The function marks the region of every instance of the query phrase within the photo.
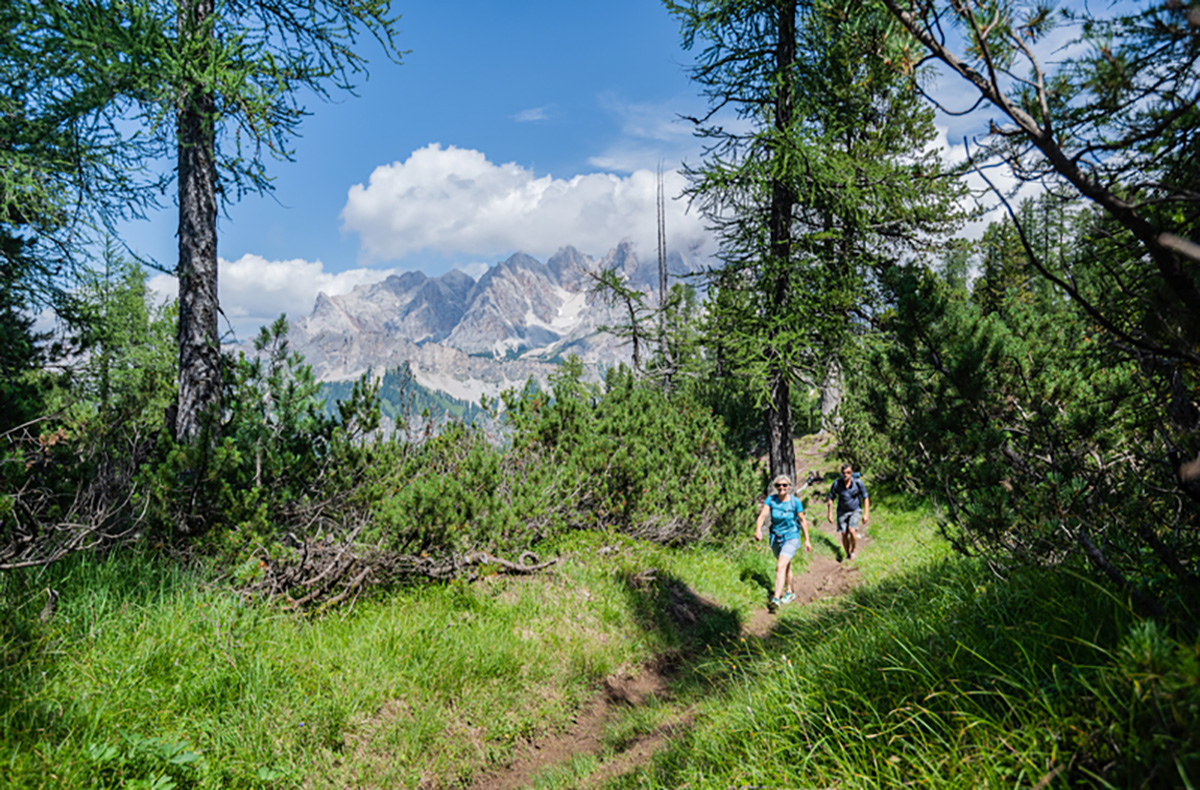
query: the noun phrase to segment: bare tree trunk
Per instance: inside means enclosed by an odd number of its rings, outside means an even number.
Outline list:
[[[179,257],[177,269],[180,308],[178,331],[179,357],[178,399],[174,427],[175,435],[181,439],[195,439],[200,432],[202,415],[216,409],[220,404],[221,382],[218,324],[215,139],[214,132],[215,103],[211,86],[189,85],[182,93],[178,110],[178,149]],[[177,21],[180,38],[204,35],[205,23],[214,11],[214,0],[179,0]]]
[[[663,390],[665,395],[670,395],[672,387],[672,377],[674,370],[674,361],[671,357],[666,328],[666,306],[668,294],[668,279],[666,257],[665,207],[662,166],[660,161],[657,173],[657,194],[656,198],[658,271],[659,305],[659,343],[663,369]]]
[[[772,310],[780,312],[790,309],[791,225],[795,199],[789,184],[777,176],[772,182],[772,196],[769,221],[771,269],[774,273]],[[766,414],[766,427],[771,477],[783,474],[793,477],[795,467],[790,396],[789,372],[781,362],[777,361],[770,366],[768,383],[771,399]],[[779,3],[776,48],[776,72],[780,76],[775,101],[775,129],[778,135],[776,146],[781,145],[791,127],[794,114],[792,69],[795,61],[797,0],[783,0]],[[779,360],[778,349],[773,356]]]
[[[841,428],[840,408],[843,394],[843,371],[840,359],[836,354],[831,354],[827,360],[823,379],[821,385],[819,402],[821,418],[821,428],[825,431],[835,431]]]
[[[794,481],[795,465],[795,454],[791,431],[792,419],[790,404],[790,388],[786,375],[772,375],[771,384],[771,400],[766,413],[766,425],[769,465],[771,476],[786,475]]]

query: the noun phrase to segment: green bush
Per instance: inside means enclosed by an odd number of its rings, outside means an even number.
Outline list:
[[[671,545],[725,535],[755,487],[749,464],[724,447],[722,426],[707,409],[685,394],[668,398],[657,388],[638,382],[626,368],[611,370],[603,387],[582,381],[582,366],[574,358],[563,364],[545,392],[533,386],[506,394],[501,416],[508,440],[498,447],[481,428],[455,423],[416,445],[397,440],[375,449],[370,466],[380,471],[364,492],[373,503],[375,527],[393,548],[414,552],[461,551],[470,548],[520,552],[545,538],[573,529],[613,529]]]
[[[1200,554],[1200,504],[1177,485],[1172,456],[1191,457],[1194,438],[1160,421],[1155,382],[1139,362],[1108,343],[1091,318],[1058,297],[1014,288],[995,296],[987,309],[949,287],[930,272],[916,268],[892,272],[888,279],[897,307],[882,323],[893,335],[870,358],[874,376],[860,378],[849,401],[855,414],[845,439],[856,457],[879,450],[878,465],[930,496],[944,509],[946,534],[962,551],[982,553],[1004,563],[1016,560],[1052,566],[1079,560],[1132,596],[1144,613],[1188,612],[1200,591],[1191,568]]]
[[[325,412],[315,377],[299,354],[288,351],[286,318],[281,317],[272,327],[261,329],[253,356],[226,357],[222,414],[209,416],[204,435],[191,442],[179,442],[164,434],[159,441],[158,460],[142,469],[143,490],[147,491],[149,512],[157,531],[170,535],[205,535],[210,545],[237,560],[249,545],[268,546],[276,543],[290,530],[309,533],[315,528],[350,518],[348,500],[360,481],[364,461],[362,437],[378,427],[379,412],[370,386],[360,381],[335,417]]]

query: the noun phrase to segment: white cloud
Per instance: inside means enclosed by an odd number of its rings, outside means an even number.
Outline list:
[[[965,198],[963,208],[972,211],[983,210],[981,215],[965,224],[961,234],[968,238],[977,239],[981,237],[989,224],[1002,220],[1008,214],[999,197],[988,182],[1008,198],[1014,208],[1024,199],[1038,196],[1045,188],[1037,182],[1021,182],[1007,165],[994,159],[977,163],[985,178],[977,171],[968,172],[964,179],[969,191]],[[943,126],[937,126],[938,137],[932,145],[942,149],[943,161],[954,166],[967,162],[968,154],[977,155],[977,150],[968,151],[966,142],[951,143],[948,139],[948,129]]]
[[[548,116],[547,111],[545,107],[537,107],[520,111],[512,117],[513,119],[521,123],[546,120]]]
[[[655,170],[660,162],[673,169],[686,159],[698,158],[702,149],[700,141],[694,134],[695,124],[686,118],[705,114],[701,100],[691,95],[683,96],[661,103],[627,102],[608,92],[597,98],[602,109],[619,119],[620,137],[600,153],[589,157],[588,164],[604,170],[626,173],[631,173],[640,169]],[[749,126],[735,119],[724,119],[736,124],[740,128]]]
[[[359,284],[378,282],[390,274],[388,270],[358,268],[337,273],[326,272],[321,261],[310,262],[300,259],[269,261],[257,255],[247,254],[235,261],[220,260],[218,275],[219,299],[224,316],[219,325],[223,334],[231,325],[238,340],[253,339],[260,326],[269,325],[285,312],[292,320],[311,313],[318,292],[334,295],[347,293]],[[149,279],[148,285],[164,299],[173,298],[177,293],[177,280],[173,275],[159,274]]]
[[[393,261],[418,252],[487,257],[521,251],[541,258],[566,245],[572,245],[587,254],[600,255],[624,239],[631,239],[644,257],[656,247],[656,175],[651,169],[640,169],[624,176],[607,173],[584,174],[565,179],[537,175],[516,163],[494,164],[478,151],[431,144],[412,153],[407,160],[376,168],[367,184],[351,187],[342,215],[344,229],[358,232],[365,261]],[[669,199],[681,192],[685,182],[677,172],[664,173],[668,247],[709,252],[711,240],[697,212],[687,212],[685,202]]]

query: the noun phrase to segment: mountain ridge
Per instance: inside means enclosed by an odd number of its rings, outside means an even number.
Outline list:
[[[658,280],[658,266],[641,263],[630,242],[623,241],[598,260],[566,245],[543,262],[520,251],[492,266],[477,279],[458,269],[433,278],[418,271],[390,275],[379,282],[356,286],[349,294],[332,296],[319,292],[312,313],[290,322],[290,345],[305,356],[319,381],[345,381],[407,365],[420,385],[477,404],[482,396],[494,397],[531,379],[544,383],[562,358],[574,353],[583,361],[586,375],[597,380],[607,368],[630,361],[631,352],[625,341],[599,329],[628,319],[592,289],[592,274],[612,269],[630,286],[650,295]],[[668,268],[675,275],[694,271],[677,252],[668,258]]]

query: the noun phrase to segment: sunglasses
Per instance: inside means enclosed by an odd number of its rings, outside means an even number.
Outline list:
[[[774,484],[776,488],[788,488],[790,484],[783,483]]]

